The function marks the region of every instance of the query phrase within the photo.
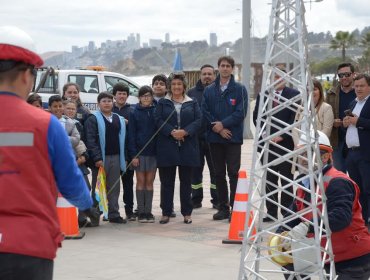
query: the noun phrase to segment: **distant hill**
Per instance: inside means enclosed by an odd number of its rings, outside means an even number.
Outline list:
[[[238,64],[241,62],[241,38],[234,43],[228,42],[216,47],[210,47],[206,41],[196,41],[173,45],[172,44],[164,43],[161,48],[143,48],[129,51],[119,47],[115,48],[102,48],[91,51],[86,51],[81,53],[61,52],[52,52],[44,53],[45,66],[50,66],[62,68],[70,68],[83,67],[91,65],[103,65],[109,70],[129,75],[141,75],[162,72],[167,73],[171,71],[175,55],[177,48],[181,52],[184,68],[184,70],[192,70],[197,69],[204,64],[211,64],[216,66],[218,57],[225,54],[227,48]],[[254,61],[262,62],[264,57],[265,47],[265,40],[257,39],[253,39],[258,45],[254,52]]]
[[[65,53],[67,52],[57,51],[49,51],[51,52],[46,52],[42,54],[41,55],[42,59],[47,60],[48,60],[56,56],[59,56],[64,54]]]
[[[216,66],[218,57],[222,56],[227,52],[234,57],[236,63],[241,63],[242,51],[242,39],[233,42],[226,42],[216,47],[210,47],[206,41],[196,41],[177,44],[166,43],[162,43],[161,48],[144,48],[133,50],[120,45],[95,49],[91,51],[84,51],[81,47],[79,52],[50,52],[42,54],[46,66],[50,66],[62,68],[68,68],[85,67],[91,65],[103,65],[109,70],[129,75],[140,75],[151,74],[160,72],[165,73],[171,72],[176,49],[180,49],[184,70],[190,70],[199,69],[200,66],[207,63]],[[324,32],[316,33],[310,32],[307,37],[310,62],[323,60],[329,57],[340,56],[340,50],[333,50],[329,49],[330,41],[334,38],[330,32]],[[264,63],[266,44],[266,38],[251,38],[251,63]],[[360,47],[349,48],[347,54],[351,57],[358,57],[363,51]],[[357,30],[353,31],[357,36],[358,40],[364,33],[369,31],[370,27],[361,31]]]

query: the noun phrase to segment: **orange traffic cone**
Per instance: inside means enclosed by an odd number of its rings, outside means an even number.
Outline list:
[[[84,237],[85,233],[79,231],[77,213],[77,209],[71,204],[59,193],[58,192],[57,207],[57,212],[60,224],[61,230],[64,235],[65,240],[66,239],[80,239]]]
[[[237,187],[236,191],[231,219],[229,230],[229,234],[228,238],[222,241],[223,244],[242,244],[243,237],[244,233],[246,216],[248,196],[248,186],[247,175],[245,170],[240,170],[239,173]],[[248,226],[250,226],[253,218],[253,214],[252,210],[249,214]],[[252,233],[255,234],[256,230],[254,227]]]

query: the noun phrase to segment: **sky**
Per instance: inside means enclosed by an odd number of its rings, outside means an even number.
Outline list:
[[[94,41],[98,47],[107,40],[122,40],[132,33],[141,33],[141,43],[146,42],[151,38],[164,40],[166,32],[170,33],[170,40],[184,42],[198,40],[209,40],[209,32],[216,32],[218,39],[218,43],[229,41],[233,42],[242,36],[242,2],[247,0],[115,0],[28,0],[0,0],[0,17],[2,21],[1,25],[15,25],[28,32],[35,41],[38,52],[43,53],[49,51],[71,51],[71,45],[86,46],[89,41]],[[305,3],[306,9],[306,24],[309,32],[325,32],[329,31],[333,34],[338,31],[351,31],[357,28],[361,30],[366,26],[370,26],[370,15],[368,7],[368,0],[324,0],[317,3]],[[267,36],[271,9],[271,0],[252,0],[252,35],[258,37]]]

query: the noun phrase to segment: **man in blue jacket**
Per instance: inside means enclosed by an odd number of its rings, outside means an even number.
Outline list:
[[[205,90],[202,103],[202,113],[207,126],[207,140],[210,144],[211,155],[214,163],[217,190],[219,201],[219,211],[213,215],[213,220],[221,220],[230,218],[230,209],[233,205],[241,159],[241,146],[243,142],[243,125],[244,119],[247,113],[248,103],[248,97],[246,88],[235,80],[233,75],[232,75],[235,63],[233,58],[229,56],[223,56],[218,59],[218,65],[219,73],[214,83],[207,87]],[[228,173],[230,186],[230,198],[226,179],[226,169]]]
[[[206,159],[210,175],[210,186],[211,202],[214,208],[218,208],[218,202],[214,170],[212,158],[210,152],[209,143],[205,141],[206,128],[203,122],[202,127],[198,134],[198,138],[200,155],[200,166],[193,169],[192,180],[192,198],[193,208],[202,208],[203,192],[203,171]],[[207,86],[214,82],[216,77],[214,67],[208,64],[206,64],[200,67],[200,78],[194,87],[190,89],[187,93],[189,97],[196,100],[201,107],[204,91]]]

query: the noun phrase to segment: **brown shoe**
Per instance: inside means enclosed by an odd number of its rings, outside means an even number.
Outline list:
[[[169,222],[170,218],[169,216],[162,216],[159,222],[161,224],[167,224]]]

